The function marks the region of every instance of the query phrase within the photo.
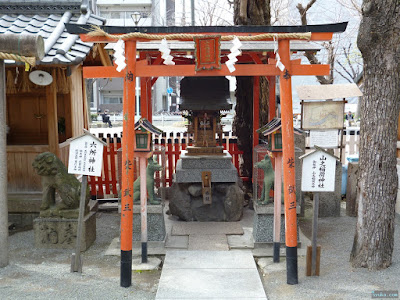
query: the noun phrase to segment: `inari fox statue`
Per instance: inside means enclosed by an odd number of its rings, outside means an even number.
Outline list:
[[[146,185],[148,196],[148,197],[150,204],[160,204],[161,200],[155,197],[154,188],[154,172],[162,170],[162,166],[157,163],[151,156],[149,159],[148,157],[148,164],[146,170]],[[134,202],[139,204],[140,200],[140,176],[135,180],[134,185]]]
[[[271,160],[272,154],[271,152],[268,152],[265,156],[263,160],[260,161],[255,164],[255,167],[258,168],[262,169],[264,172],[263,186],[262,189],[260,199],[257,199],[258,204],[265,205],[269,203],[269,198],[270,190],[274,188],[274,185],[275,175]],[[283,191],[281,199],[282,204],[284,200],[283,195]]]

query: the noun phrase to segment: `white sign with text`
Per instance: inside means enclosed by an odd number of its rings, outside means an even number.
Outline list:
[[[335,180],[336,162],[336,158],[322,151],[316,151],[303,157],[302,172],[302,191],[313,192],[333,192],[335,188]]]
[[[70,145],[69,154],[68,173],[73,174],[79,174],[93,176],[101,176],[102,167],[103,151],[103,145],[101,141],[94,137],[89,135],[84,135],[71,141]]]
[[[310,145],[311,149],[315,145],[316,145],[322,148],[337,148],[338,146],[338,130],[336,129],[334,130],[325,130],[321,131],[317,130],[310,130]]]

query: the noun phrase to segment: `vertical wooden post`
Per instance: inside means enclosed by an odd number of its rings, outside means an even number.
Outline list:
[[[77,231],[76,244],[75,253],[72,254],[71,268],[71,272],[77,272],[82,273],[82,269],[81,248],[81,243],[83,231],[83,224],[85,205],[87,186],[88,182],[87,175],[83,175],[82,179],[80,199],[79,208],[78,224]]]
[[[8,227],[8,210],[7,187],[7,165],[6,142],[6,80],[5,67],[4,60],[0,59],[0,162],[1,160],[0,167],[0,268],[5,267],[9,264],[9,260]]]
[[[53,82],[46,87],[46,92],[47,114],[48,138],[49,150],[57,156],[58,156],[59,150],[58,128],[57,107],[57,99],[56,76],[56,70],[54,69],[52,70]]]
[[[282,62],[285,66],[285,70],[280,75],[280,86],[282,131],[283,153],[284,188],[285,218],[286,255],[287,271],[287,284],[298,284],[297,246],[297,226],[296,203],[295,171],[294,160],[295,160],[294,145],[293,115],[292,100],[291,73],[290,50],[290,41],[283,39],[278,41],[279,53]]]
[[[259,106],[260,86],[260,77],[258,76],[254,76],[253,79],[253,147],[255,147],[259,142],[259,136],[257,132],[256,131],[259,127],[260,129],[259,122]],[[253,162],[254,164],[254,160],[253,158]]]
[[[147,197],[146,178],[147,180],[146,173],[146,159],[143,155],[138,159],[140,160],[139,165],[140,163],[140,189],[141,211],[141,241],[142,251],[141,255],[142,259],[142,263],[147,263],[147,242],[148,238],[147,227]]]
[[[270,76],[268,77],[269,93],[269,105],[268,109],[269,115],[268,121],[270,121],[275,117],[276,111],[276,91],[275,93],[276,77],[274,76]]]
[[[282,185],[282,152],[276,152],[275,161],[275,171],[274,194],[274,213],[273,240],[274,244],[273,261],[278,263],[280,260],[280,241],[281,219],[281,201],[282,189],[281,191]]]
[[[319,193],[315,191],[313,199],[313,210],[312,231],[312,249],[311,270],[311,276],[316,276],[317,274],[317,263],[316,265],[317,257],[317,240],[318,224],[318,220],[319,200]],[[319,270],[318,273],[319,275]]]
[[[152,92],[151,77],[147,77],[149,78],[146,78],[147,98],[147,102],[148,106],[147,110],[148,114],[148,119],[151,123],[152,121],[152,113],[153,115],[152,106]]]
[[[133,143],[135,136],[134,128],[135,120],[135,104],[136,78],[135,74],[136,70],[136,41],[126,41],[125,45],[126,61],[127,59],[126,75],[124,79],[123,123],[122,154],[122,173],[121,204],[121,273],[120,284],[123,288],[131,286],[132,274],[132,243],[133,221],[133,194],[134,170],[133,166],[134,158],[134,150]]]

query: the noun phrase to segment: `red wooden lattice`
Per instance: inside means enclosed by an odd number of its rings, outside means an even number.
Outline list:
[[[88,180],[92,196],[99,198],[105,198],[106,194],[109,197],[118,197],[119,190],[120,190],[119,179],[122,166],[118,159],[118,151],[121,147],[121,138],[115,134],[112,138],[109,134],[105,139],[101,133],[98,137],[103,139],[108,145],[104,147],[103,156],[103,160],[102,177],[95,177],[89,176]],[[165,177],[166,186],[171,186],[176,165],[182,150],[185,150],[187,146],[192,145],[192,139],[185,134],[176,134],[175,138],[171,132],[168,139],[165,134],[160,139],[156,138],[153,143],[156,145],[160,145],[165,147],[166,164]],[[225,138],[222,139],[222,145],[232,156],[232,162],[240,174],[240,160],[243,152],[238,149],[236,137],[231,137],[225,132]],[[157,185],[159,186],[161,178],[159,172],[156,172],[155,179]],[[138,170],[138,164],[134,161],[135,178],[137,178]],[[241,178],[245,181],[249,179],[246,177]]]

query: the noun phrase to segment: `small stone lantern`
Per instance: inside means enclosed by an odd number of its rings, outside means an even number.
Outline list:
[[[282,152],[282,142],[281,123],[281,119],[279,118],[275,118],[270,121],[270,122],[263,126],[259,129],[256,131],[260,134],[263,134],[264,136],[268,136],[268,144],[271,145],[271,151],[276,152]]]
[[[152,123],[145,118],[140,118],[135,124],[135,131],[134,150],[136,153],[151,152],[152,150],[151,144],[152,140],[152,134],[159,135],[163,132],[162,131],[156,127],[152,125]]]

